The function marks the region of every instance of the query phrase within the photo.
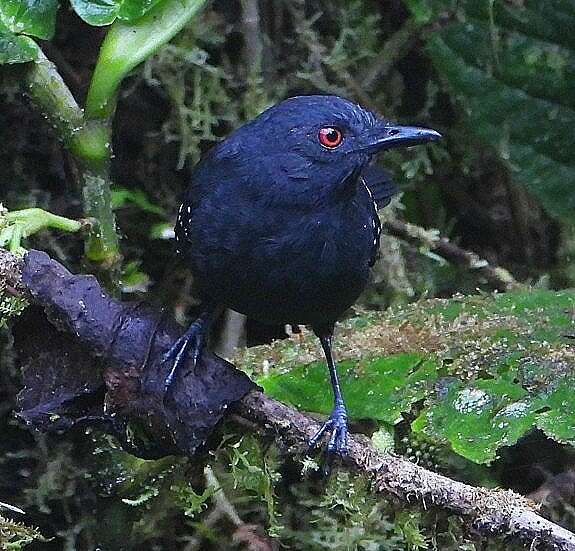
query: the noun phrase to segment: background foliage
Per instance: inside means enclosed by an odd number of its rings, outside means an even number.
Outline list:
[[[575,208],[573,114],[575,1],[569,0],[534,1],[468,0],[336,0],[214,1],[151,57],[123,41],[121,33],[167,13],[168,0],[94,2],[89,0],[0,1],[0,68],[8,77],[0,83],[0,201],[12,211],[36,206],[72,219],[83,216],[73,157],[113,163],[96,169],[96,177],[112,183],[112,202],[121,236],[120,289],[128,299],[146,291],[147,300],[171,306],[182,321],[195,315],[190,273],[174,264],[170,229],[192,164],[217,140],[279,99],[299,93],[335,93],[349,97],[393,120],[429,126],[443,132],[445,140],[431,147],[391,153],[379,161],[389,168],[405,193],[382,215],[432,227],[491,262],[505,267],[530,288],[493,298],[485,282],[428,251],[385,237],[373,284],[340,330],[338,348],[344,387],[355,429],[369,435],[375,444],[457,478],[484,485],[509,487],[545,501],[549,515],[574,529],[572,479],[575,404],[572,399],[575,322],[573,212]],[[432,511],[398,510],[396,504],[375,502],[362,482],[339,472],[326,484],[314,476],[315,461],[290,462],[254,439],[222,428],[223,442],[208,458],[208,468],[182,459],[138,460],[120,451],[111,440],[94,433],[48,437],[29,434],[11,417],[19,382],[10,331],[2,329],[0,345],[0,501],[25,509],[26,518],[0,505],[0,549],[40,549],[272,549],[278,544],[297,549],[498,549],[494,542],[475,542],[460,521]],[[236,361],[274,395],[308,411],[326,414],[330,407],[326,372],[312,339],[308,334],[237,352]],[[79,142],[74,127],[64,149],[58,141],[59,120],[53,128],[21,93],[18,78],[29,63],[42,61],[39,43],[85,112],[75,113],[90,139]],[[35,234],[25,245],[44,250],[79,272],[90,251],[83,258],[81,238],[53,230]],[[253,346],[285,334],[282,328],[265,328],[249,320],[238,340]],[[23,234],[17,220],[0,209],[0,242],[7,247]],[[0,291],[0,328],[15,320],[23,306]],[[112,22],[100,68],[92,78],[100,47]],[[195,2],[185,1],[181,9],[196,10]],[[114,91],[128,70],[116,102]]]

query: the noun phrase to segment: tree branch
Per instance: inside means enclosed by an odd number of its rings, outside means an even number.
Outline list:
[[[408,504],[417,503],[423,507],[438,507],[467,519],[475,533],[484,537],[496,537],[521,543],[531,548],[565,551],[575,551],[575,535],[539,515],[533,503],[513,492],[472,487],[427,470],[401,457],[378,452],[365,437],[358,435],[349,439],[349,454],[343,466],[367,477],[374,492],[383,497],[391,495]],[[251,390],[230,408],[243,421],[242,428],[252,423],[260,433],[274,437],[286,454],[300,454],[309,439],[319,427],[319,423],[310,417],[255,390]],[[106,350],[107,361],[115,363],[117,371],[111,374],[108,367],[102,376],[108,388],[108,405],[122,382],[121,376],[128,377],[128,381],[140,381],[142,374],[135,371],[135,367],[150,362],[154,365],[155,357],[164,353],[171,337],[170,329],[165,329],[161,337],[162,347],[150,342],[146,345],[147,355],[144,362],[132,356],[139,343],[126,342],[113,344],[118,347]],[[22,261],[5,251],[0,250],[0,289],[3,284],[22,290]],[[60,277],[57,308],[63,308],[62,296],[68,292],[66,278],[75,278],[73,287],[77,288],[79,283],[88,281],[91,293],[106,300],[92,278],[71,276],[57,263],[46,264],[47,277]],[[122,326],[135,326],[140,335],[149,314],[136,308],[123,311]],[[101,334],[103,321],[97,318],[98,312],[94,310],[87,313],[87,317],[92,319]],[[181,377],[179,386],[198,383],[191,377]],[[212,356],[207,359],[208,363],[224,365],[224,361]],[[144,408],[136,413],[145,418],[150,416],[152,410]],[[43,270],[41,261],[33,266],[36,272]],[[114,340],[126,339],[119,329]],[[87,347],[93,344],[86,340],[82,342],[87,357]],[[118,303],[109,299],[111,308],[119,308]],[[121,395],[129,397],[133,389],[129,388]],[[83,310],[91,308],[87,302],[82,305]],[[158,441],[158,447],[165,446],[165,441]],[[35,290],[32,300],[39,300]],[[169,448],[165,453],[173,453],[173,448]],[[62,270],[53,275],[53,269]]]
[[[448,238],[440,236],[435,230],[427,230],[419,226],[395,220],[382,221],[382,229],[387,233],[413,244],[426,247],[450,262],[454,264],[476,272],[481,276],[495,289],[502,291],[506,291],[522,287],[507,270],[501,267],[491,265],[487,260],[480,258],[476,253],[461,248],[453,243]]]

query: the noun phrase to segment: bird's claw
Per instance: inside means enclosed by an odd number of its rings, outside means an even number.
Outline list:
[[[166,394],[173,383],[178,372],[183,366],[188,358],[192,359],[192,364],[194,371],[198,363],[202,352],[203,344],[203,332],[200,324],[192,324],[186,333],[179,338],[164,355],[163,362],[173,362],[164,382],[164,390]]]
[[[348,440],[347,413],[344,405],[337,405],[332,412],[329,418],[315,435],[309,440],[308,447],[309,452],[315,451],[326,434],[330,435],[326,449],[325,461],[323,471],[325,476],[329,476],[335,456],[345,457],[348,451],[347,446]]]

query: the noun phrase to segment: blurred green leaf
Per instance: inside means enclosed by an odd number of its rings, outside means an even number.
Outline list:
[[[151,202],[145,192],[139,189],[131,189],[120,187],[115,187],[112,191],[112,207],[115,209],[123,207],[131,203],[143,211],[160,216],[166,216],[166,213],[163,208]]]
[[[431,0],[404,0],[410,10],[413,17],[418,24],[426,24],[430,22],[434,17],[434,11],[431,4]]]
[[[406,353],[356,362],[344,361],[338,365],[342,390],[345,397],[349,415],[353,418],[371,418],[394,424],[400,421],[402,412],[409,412],[413,404],[424,397],[428,388],[437,379],[437,365],[435,360],[422,354]],[[261,378],[258,382],[268,394],[280,400],[288,402],[302,410],[326,414],[330,413],[333,405],[327,368],[323,362],[319,362],[304,366],[299,366],[284,374],[276,374]]]
[[[173,223],[169,222],[159,222],[161,223],[153,224],[150,228],[149,235],[150,239],[154,239],[169,240],[174,239],[174,227]]]
[[[141,270],[141,260],[135,260],[126,263],[122,268],[122,272],[120,280],[120,286],[123,293],[146,292],[149,288],[151,283],[149,275]]]
[[[411,0],[409,4],[417,21],[431,9],[436,17],[449,15],[449,23],[429,36],[428,50],[436,67],[445,78],[463,108],[471,132],[494,147],[508,164],[513,179],[529,189],[552,215],[572,220],[575,209],[575,161],[571,153],[575,147],[575,96],[573,92],[575,84],[575,42],[572,31],[575,26],[575,0],[528,0],[519,3],[466,0],[456,3],[446,2]]]
[[[2,0],[0,3],[0,22],[4,24],[12,33],[29,35],[44,39],[50,39],[54,36],[56,14],[59,6],[57,0]],[[0,43],[0,55],[2,55],[3,47]]]
[[[71,0],[71,4],[78,15],[86,22],[91,25],[98,26],[102,26],[109,25],[117,19],[129,22],[132,22],[138,19],[148,12],[153,6],[163,0]]]
[[[0,64],[10,64],[23,63],[36,60],[38,55],[38,47],[33,40],[25,36],[18,36],[13,33],[0,22]]]

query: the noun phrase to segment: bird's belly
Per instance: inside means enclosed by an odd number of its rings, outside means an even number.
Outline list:
[[[361,270],[345,273],[334,270],[332,279],[317,277],[313,270],[306,267],[301,269],[286,263],[283,267],[278,265],[268,272],[269,277],[256,271],[246,271],[240,284],[230,285],[228,289],[227,301],[230,307],[260,321],[270,323],[285,323],[318,325],[334,321],[355,302],[367,283],[368,270]]]
[[[341,314],[355,302],[367,284],[369,273],[368,265],[370,238],[358,242],[348,236],[313,234],[296,240],[280,236],[253,236],[249,248],[223,249],[203,258],[204,267],[195,274],[203,294],[254,319],[267,323],[285,323],[318,325],[335,321]]]

